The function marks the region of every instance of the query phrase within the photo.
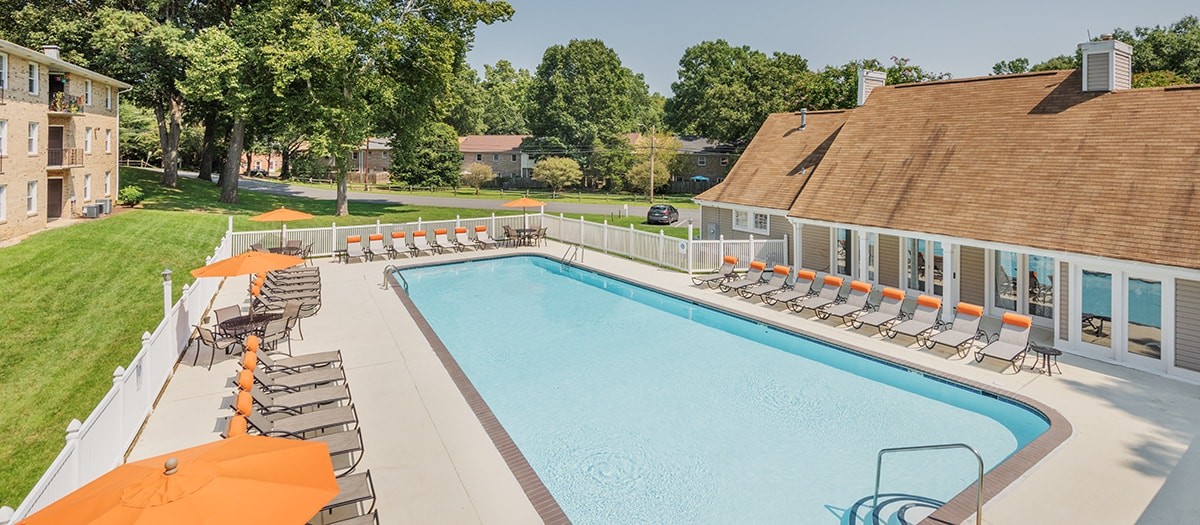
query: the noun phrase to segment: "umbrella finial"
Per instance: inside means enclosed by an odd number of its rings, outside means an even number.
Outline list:
[[[171,475],[176,473],[178,469],[178,461],[175,457],[167,459],[164,465],[165,469],[164,475]]]

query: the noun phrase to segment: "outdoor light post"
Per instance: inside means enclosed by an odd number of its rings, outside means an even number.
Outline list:
[[[170,269],[166,269],[162,272],[163,286],[163,295],[164,317],[170,315],[172,304],[171,297],[172,299],[172,273]]]

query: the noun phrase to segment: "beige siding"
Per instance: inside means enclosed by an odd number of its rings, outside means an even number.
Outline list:
[[[729,209],[706,207],[702,210],[702,221],[705,226],[707,236],[707,225],[712,222],[719,223],[718,235],[723,235],[728,240],[746,240],[752,235],[757,239],[783,239],[785,235],[790,238],[792,233],[791,226],[785,215],[769,215],[769,234],[752,233],[733,229],[733,211]]]
[[[1114,90],[1122,90],[1131,88],[1131,57],[1123,53],[1117,52],[1114,59],[1115,64],[1114,71]]]
[[[899,248],[899,237],[888,235],[879,235],[878,240],[879,272],[878,277],[879,283],[885,286],[900,287]]]
[[[722,210],[711,206],[701,206],[701,217],[700,226],[702,229],[702,238],[705,240],[717,240],[721,234],[728,230],[728,225],[721,223]]]
[[[1107,53],[1094,53],[1084,56],[1087,61],[1087,91],[1106,91],[1110,89],[1108,85],[1109,81],[1109,66]]]
[[[979,305],[985,304],[986,290],[985,250],[977,247],[964,246],[960,248],[959,277],[960,282],[959,295],[961,301]]]
[[[1069,264],[1065,262],[1059,263],[1058,281],[1054,284],[1059,288],[1058,292],[1059,296],[1059,304],[1056,312],[1059,320],[1059,337],[1065,340],[1070,337],[1070,286],[1070,271]]]
[[[1180,279],[1176,281],[1176,317],[1175,366],[1188,370],[1200,372],[1200,282]]]
[[[802,249],[803,253],[802,266],[816,271],[829,271],[830,261],[830,231],[828,227],[809,225],[804,225],[802,232]]]

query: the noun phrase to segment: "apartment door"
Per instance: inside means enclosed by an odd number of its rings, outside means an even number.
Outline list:
[[[64,164],[64,128],[61,126],[48,126],[47,157],[47,166],[60,166]]]
[[[49,178],[47,181],[46,202],[47,208],[47,219],[53,219],[62,217],[63,191],[63,179],[59,178]]]

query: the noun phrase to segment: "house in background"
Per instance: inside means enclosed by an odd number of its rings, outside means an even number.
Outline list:
[[[42,229],[52,220],[83,214],[85,206],[94,206],[99,200],[116,198],[119,181],[118,162],[119,92],[130,85],[61,60],[58,46],[43,46],[41,53],[0,39],[0,241]]]
[[[1200,85],[1130,89],[1132,47],[1107,37],[1079,45],[1084,67],[1077,69],[874,87],[863,105],[849,112],[814,169],[796,193],[787,213],[795,265],[922,293],[942,295],[946,320],[959,300],[981,305],[991,318],[1011,311],[1032,316],[1037,337],[1063,351],[1200,383],[1200,165],[1195,152],[1200,139]],[[794,148],[766,147],[777,133],[769,132],[753,142],[725,182],[706,197],[710,207],[742,205],[759,184],[784,188],[791,167],[804,163]],[[774,209],[781,205],[769,196],[758,196],[759,208]],[[773,166],[770,176],[760,180],[749,166]],[[803,133],[792,133],[787,140],[800,141]]]
[[[676,139],[680,141],[681,149],[680,153],[686,156],[683,172],[672,177],[677,182],[700,180],[693,178],[702,177],[712,184],[716,184],[722,181],[731,169],[737,158],[734,146],[721,143],[697,136],[677,136]]]
[[[530,157],[521,151],[521,143],[528,135],[467,135],[459,138],[459,149],[463,156],[463,169],[465,170],[473,163],[478,162],[490,166],[497,178],[528,179],[532,177],[534,163]]]

